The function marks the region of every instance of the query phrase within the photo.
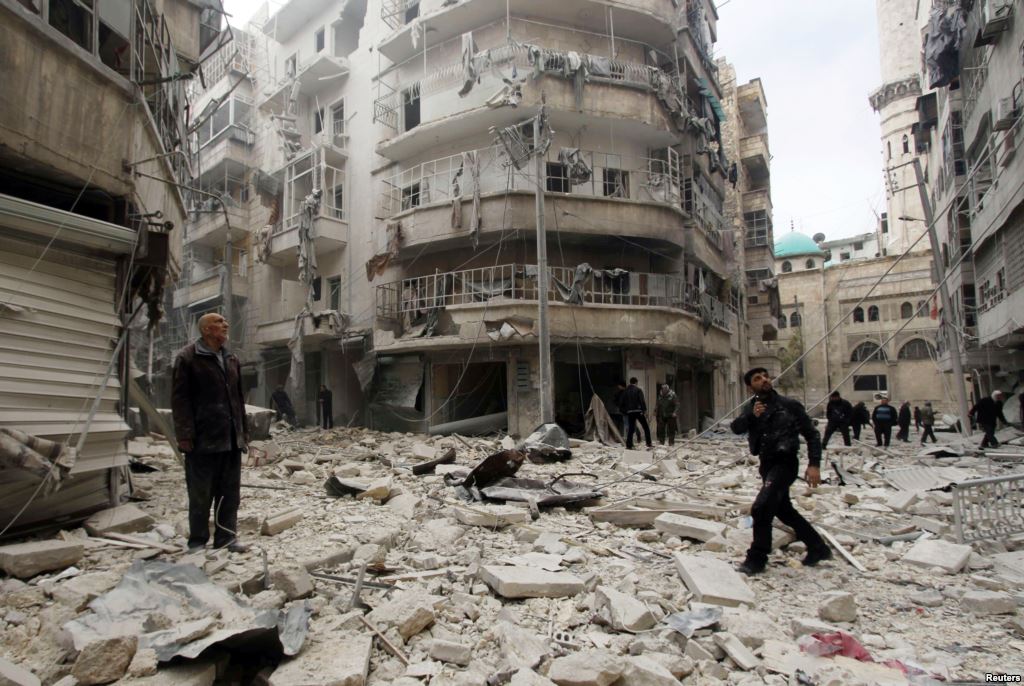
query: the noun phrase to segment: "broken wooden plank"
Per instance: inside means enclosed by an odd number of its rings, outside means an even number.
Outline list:
[[[104,538],[111,539],[125,543],[137,544],[146,547],[154,548],[171,553],[178,553],[183,551],[181,547],[159,542],[154,542],[147,539],[137,537],[126,534],[122,534],[114,532],[109,532],[105,534]]]
[[[401,650],[388,640],[380,630],[367,620],[364,616],[360,615],[359,618],[364,625],[378,638],[389,652],[401,661],[404,665],[409,666],[409,659],[403,654]]]
[[[819,527],[819,531],[824,539],[851,564],[854,568],[863,573],[869,571],[849,552],[827,531]]]

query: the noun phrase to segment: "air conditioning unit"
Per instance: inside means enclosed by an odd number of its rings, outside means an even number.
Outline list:
[[[1003,131],[1011,128],[1021,113],[1020,106],[1013,97],[1006,97],[999,100],[996,112],[996,117],[992,128],[996,131]]]
[[[983,5],[982,18],[982,24],[979,34],[979,39],[984,41],[983,45],[996,42],[998,35],[1009,27],[1013,6],[1013,0],[989,0]]]

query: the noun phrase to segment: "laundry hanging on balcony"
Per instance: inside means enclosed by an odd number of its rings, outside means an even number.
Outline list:
[[[462,34],[461,39],[461,54],[462,76],[463,84],[457,94],[461,97],[465,97],[472,89],[475,83],[477,83],[479,76],[475,62],[476,50],[472,32],[467,32]]]
[[[582,263],[576,267],[573,280],[571,284],[567,284],[563,283],[552,274],[550,280],[559,294],[563,301],[573,305],[584,305],[584,284],[587,278],[594,272],[588,263]]]
[[[594,270],[594,279],[602,281],[603,289],[606,293],[610,291],[615,301],[627,297],[630,292],[630,271],[619,268],[612,269]]]
[[[318,267],[316,249],[313,240],[313,220],[319,213],[322,191],[317,188],[302,201],[298,234],[298,265],[300,281],[306,288],[306,311],[313,311],[313,285],[318,275]]]
[[[527,165],[534,151],[524,138],[518,126],[510,126],[499,129],[491,128],[490,131],[502,145],[505,155],[509,158],[509,162],[517,171],[522,169]]]
[[[758,283],[758,288],[759,292],[767,292],[769,301],[769,311],[772,317],[777,318],[781,315],[781,304],[778,283],[778,276],[773,278],[760,280]]]
[[[374,277],[380,275],[386,270],[389,265],[391,260],[397,255],[403,240],[401,222],[390,222],[386,228],[387,244],[386,249],[383,253],[379,253],[366,262],[366,269],[368,281],[373,281]]]
[[[948,86],[960,75],[959,53],[962,36],[966,23],[962,9],[954,5],[944,9],[940,4],[932,7],[924,42],[924,56],[929,78],[929,88],[934,89]]]
[[[558,160],[566,168],[568,179],[571,185],[580,185],[589,182],[592,176],[592,171],[583,158],[582,154],[578,148],[562,148],[559,152]]]

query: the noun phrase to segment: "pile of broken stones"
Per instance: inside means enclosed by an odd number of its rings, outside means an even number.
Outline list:
[[[1024,536],[961,545],[954,542],[952,500],[948,491],[910,488],[890,475],[911,467],[929,489],[944,478],[1010,474],[1024,471],[1017,460],[998,462],[952,450],[952,458],[921,454],[916,447],[892,446],[885,454],[865,446],[827,450],[823,485],[813,491],[800,482],[792,490],[797,507],[829,536],[836,558],[813,569],[801,569],[802,545],[780,527],[767,573],[748,579],[732,570],[751,540],[749,507],[759,483],[744,441],[720,434],[646,452],[573,440],[571,459],[509,466],[515,477],[550,484],[561,474],[601,492],[602,498],[565,506],[479,500],[462,484],[468,471],[503,449],[515,454],[512,439],[420,436],[346,429],[323,431],[281,431],[254,446],[245,469],[238,535],[253,546],[248,553],[185,552],[187,521],[183,473],[168,445],[152,437],[133,439],[133,501],[91,517],[83,527],[0,546],[0,684],[36,685],[261,683],[272,685],[655,686],[722,682],[736,684],[920,684],[1021,672],[1024,665]],[[154,590],[159,575],[184,575],[191,581]]]

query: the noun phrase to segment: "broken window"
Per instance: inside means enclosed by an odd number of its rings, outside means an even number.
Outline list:
[[[49,0],[49,24],[81,47],[91,53],[93,49],[93,15],[94,7],[93,0]]]
[[[930,314],[927,306],[927,301],[918,301],[917,314],[918,317],[926,317]]]
[[[41,0],[18,0],[18,3],[25,8],[35,14],[40,14],[41,10]]]
[[[807,269],[814,269],[816,265],[816,264],[815,260],[811,259],[807,259],[805,263],[806,270]]]
[[[324,124],[325,112],[323,106],[314,112],[313,119],[313,126],[314,134],[318,134],[322,132],[324,128]]]
[[[99,4],[98,45],[98,52],[102,62],[107,66],[126,77],[130,76],[130,44],[132,8],[129,0],[104,0]]]
[[[903,153],[906,154],[910,152],[909,138],[907,134],[904,134],[902,138],[902,145]]]
[[[863,249],[863,242],[854,242],[853,247],[854,251],[858,251]]]
[[[318,301],[321,299],[322,291],[322,278],[318,276],[312,280],[312,296],[314,301]]]
[[[314,49],[315,53],[319,53],[325,49],[325,30],[323,26],[315,32],[314,37]]]
[[[840,261],[846,261],[851,259],[851,253],[847,252],[840,252]]]
[[[787,329],[787,319],[785,315],[779,315],[777,323],[779,329]]]
[[[419,16],[419,0],[408,0],[406,4],[404,18],[407,25]]]
[[[332,196],[333,198],[333,202],[332,213],[335,218],[344,219],[344,186],[340,184],[334,187]]]
[[[344,138],[346,126],[345,113],[345,102],[343,100],[331,106],[331,118],[333,130],[333,135],[335,139],[335,145],[339,144],[339,140]]]
[[[604,168],[603,173],[603,193],[605,197],[626,198],[630,198],[629,187],[629,172],[619,169]]]
[[[886,212],[881,213],[881,230],[882,234],[887,234],[889,230],[888,220],[888,216]]]
[[[331,310],[340,311],[341,283],[341,277],[333,277],[328,280],[328,305]]]
[[[770,242],[772,225],[770,216],[767,211],[762,209],[744,213],[744,219],[746,230],[745,243],[747,247],[767,246]]]
[[[417,182],[402,188],[401,208],[404,211],[420,206],[420,194],[421,184]]]
[[[420,86],[417,84],[407,89],[402,91],[403,113],[403,119],[404,131],[409,131],[417,127],[421,122],[421,109]]]
[[[546,188],[547,192],[570,193],[570,183],[568,173],[568,169],[565,164],[548,162],[546,168]]]
[[[854,391],[883,391],[887,390],[887,377],[884,375],[854,375]]]

